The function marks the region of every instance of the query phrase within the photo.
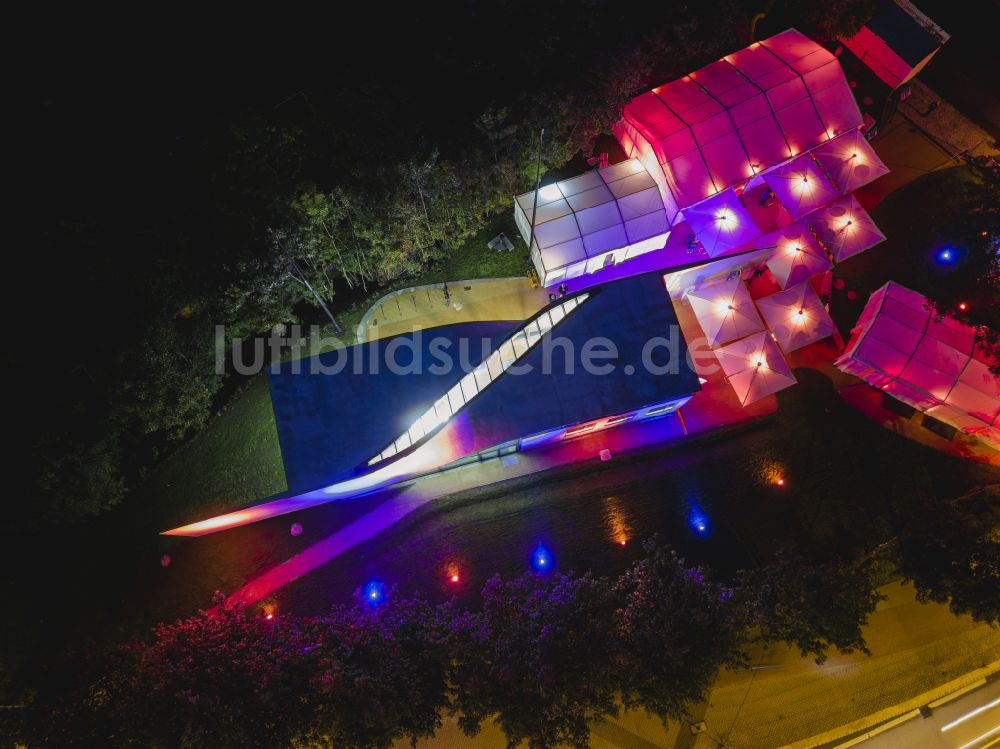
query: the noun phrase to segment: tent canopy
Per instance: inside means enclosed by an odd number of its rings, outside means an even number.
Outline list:
[[[879,158],[863,134],[855,130],[837,137],[819,146],[811,152],[840,193],[847,194],[887,173],[889,169]]]
[[[537,209],[531,252],[544,286],[586,272],[593,272],[603,267],[663,246],[670,229],[656,183],[638,160],[629,160],[542,187],[538,192]],[[515,220],[526,243],[529,241],[535,196],[534,191],[518,196],[515,201]]]
[[[822,173],[809,154],[804,154],[765,174],[764,180],[794,220],[799,218],[836,198],[841,195]]]
[[[990,372],[989,361],[976,345],[972,329],[950,318],[936,319],[924,296],[891,282],[873,293],[861,315],[843,355],[834,362],[842,370],[855,375],[922,411],[926,411],[962,430],[975,433],[1000,447],[1000,434],[995,431],[1000,425],[1000,378]]]
[[[615,132],[627,155],[641,158],[660,186],[671,222],[676,212],[860,125],[862,118],[836,57],[794,29],[790,29],[731,54],[687,76],[640,95],[626,106]]]
[[[805,217],[807,224],[815,230],[817,236],[826,246],[837,262],[841,262],[885,240],[885,236],[878,228],[867,212],[858,203],[852,194],[839,199]]]
[[[822,249],[804,222],[800,221],[783,228],[764,237],[757,243],[761,246],[774,246],[775,250],[767,262],[770,271],[781,288],[785,289],[800,283],[817,274],[829,269],[831,264],[826,252]]]
[[[690,291],[687,296],[697,319],[712,346],[726,343],[763,330],[763,324],[746,287],[738,275],[726,281]]]
[[[771,337],[763,331],[715,350],[716,355],[724,371],[740,402],[744,406],[797,383],[781,352]]]
[[[728,190],[684,210],[684,216],[690,229],[709,255],[714,257],[740,246],[756,238],[760,233],[740,199],[733,191]]]
[[[797,349],[833,334],[835,330],[834,324],[819,298],[807,281],[787,289],[757,300],[758,309],[770,329],[782,351],[789,352]]]

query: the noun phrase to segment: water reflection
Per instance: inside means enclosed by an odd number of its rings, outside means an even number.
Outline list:
[[[629,520],[624,502],[618,496],[608,496],[603,500],[605,522],[609,538],[613,543],[623,546],[627,545],[633,534],[632,524]]]

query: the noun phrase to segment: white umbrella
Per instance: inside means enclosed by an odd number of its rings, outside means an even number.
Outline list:
[[[764,175],[764,179],[782,205],[794,220],[838,197],[840,193],[830,183],[807,152],[775,170]]]
[[[815,292],[806,281],[788,289],[757,300],[757,305],[760,312],[782,350],[787,353],[833,334],[835,329],[834,323]]]
[[[829,141],[812,150],[812,154],[842,194],[847,194],[887,173],[889,169],[879,158],[872,147],[862,134],[855,129]]]
[[[725,190],[716,195],[684,210],[683,214],[692,232],[710,256],[714,257],[748,242],[757,237],[760,232],[736,194],[731,190]]]
[[[768,260],[767,264],[774,278],[784,290],[830,268],[831,264],[826,252],[822,249],[804,222],[797,222],[772,233],[759,241],[761,246],[775,246],[775,251]]]
[[[764,329],[763,324],[746,287],[738,276],[729,280],[688,291],[687,297],[697,318],[711,345],[714,346],[738,339]]]
[[[878,228],[867,212],[859,205],[853,194],[839,199],[807,216],[805,220],[815,231],[817,236],[826,246],[836,261],[840,262],[869,248],[884,240],[885,236]]]
[[[737,397],[744,406],[797,383],[778,346],[766,332],[761,332],[716,350],[716,355]]]

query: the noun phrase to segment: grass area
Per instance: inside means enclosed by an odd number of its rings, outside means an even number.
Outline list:
[[[237,397],[192,440],[166,459],[137,491],[138,504],[160,508],[169,522],[184,523],[199,516],[225,510],[284,491],[287,485],[266,378],[262,375],[253,379],[247,388]]]
[[[831,309],[841,331],[846,336],[858,318],[872,291],[892,280],[921,293],[928,293],[930,285],[945,271],[934,260],[935,249],[949,238],[941,235],[942,227],[948,225],[955,215],[956,199],[963,185],[978,179],[969,167],[956,167],[931,173],[906,185],[889,195],[871,211],[872,217],[887,238],[885,242],[838,265],[834,275],[845,281],[845,288],[836,294]],[[847,291],[856,291],[856,298],[849,299]]]

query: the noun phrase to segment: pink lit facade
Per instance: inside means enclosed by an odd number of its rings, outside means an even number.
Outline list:
[[[614,131],[629,160],[609,168],[641,185],[642,215],[642,231],[627,231],[634,214],[615,193],[615,200],[599,199],[595,191],[584,201],[577,183],[585,179],[599,188],[603,169],[540,188],[537,200],[538,219],[532,227],[531,212],[536,200],[534,191],[516,197],[515,218],[526,242],[531,239],[532,258],[543,286],[569,283],[575,289],[652,269],[698,277],[693,285],[668,277],[668,288],[681,294],[719,275],[713,270],[690,272],[690,267],[775,248],[775,233],[797,221],[813,235],[812,218],[826,216],[823,209],[888,171],[857,129],[863,120],[840,65],[832,54],[793,28],[729,55],[697,71],[638,96],[627,105]],[[595,223],[585,212],[597,213],[589,202],[598,202],[605,217]],[[650,206],[649,197],[654,184],[660,200],[657,211]],[[827,233],[837,246],[844,244],[843,231]],[[850,202],[849,209],[858,211],[858,224],[867,219],[860,206]],[[553,213],[563,226],[553,233]],[[574,201],[585,207],[571,210]]]
[[[975,344],[973,329],[947,317],[937,320],[925,297],[891,281],[873,293],[860,317],[845,351],[835,362],[837,367],[862,379],[912,407],[979,439],[1000,450],[1000,378],[990,372],[989,362]]]
[[[729,55],[681,79],[644,93],[627,105],[615,132],[627,155],[641,160],[659,184],[670,215],[759,174],[862,124],[862,117],[836,57],[793,29]]]

